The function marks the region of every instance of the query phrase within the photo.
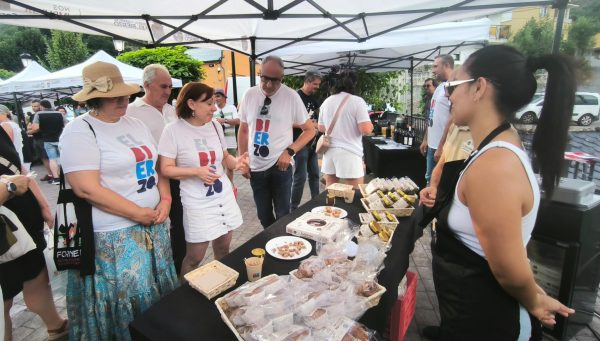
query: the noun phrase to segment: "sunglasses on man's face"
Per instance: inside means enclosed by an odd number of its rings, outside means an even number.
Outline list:
[[[270,82],[273,84],[279,84],[282,80],[282,78],[280,78],[270,77],[265,75],[261,75],[260,78],[261,78],[261,82],[266,84]]]
[[[260,110],[260,115],[267,115],[269,111],[271,102],[271,100],[269,97],[265,97],[263,104],[263,105]]]
[[[448,96],[451,96],[456,87],[457,87],[462,84],[475,81],[475,79],[470,79],[466,80],[458,80],[447,82],[444,84],[444,88]]]

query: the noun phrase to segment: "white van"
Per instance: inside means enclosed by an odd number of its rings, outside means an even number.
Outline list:
[[[600,94],[596,93],[582,92],[576,92],[574,107],[571,120],[582,126],[587,126],[599,119],[600,113]],[[544,93],[536,93],[530,103],[517,112],[515,118],[520,122],[526,124],[531,124],[536,122],[540,114],[544,100]]]

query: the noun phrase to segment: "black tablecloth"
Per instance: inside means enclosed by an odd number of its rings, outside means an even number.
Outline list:
[[[370,136],[365,136],[363,139],[363,148],[367,169],[371,171],[376,177],[394,177],[407,176],[411,178],[420,188],[424,188],[426,183],[424,177],[426,169],[426,162],[425,158],[420,152],[418,148],[383,150],[375,145],[382,144],[393,140],[387,139],[376,139]]]
[[[214,302],[216,298],[209,300],[188,285],[184,284],[160,300],[130,324],[132,340],[235,340],[235,336],[222,320]],[[393,237],[392,246],[384,262],[386,268],[379,274],[379,283],[388,289],[382,297],[379,305],[369,310],[361,321],[371,328],[383,332],[397,295],[397,286],[407,270],[409,255],[413,248],[414,242],[423,232],[418,228],[412,227],[408,218],[400,218],[400,223]],[[238,271],[240,275],[233,289],[246,282],[247,278],[243,258],[251,256],[251,250],[258,247],[264,248],[268,240],[285,234],[286,225],[304,213],[315,207],[325,205],[325,192],[279,220],[222,259],[221,262]],[[287,275],[290,271],[297,268],[301,260],[279,260],[267,254],[263,266],[263,276],[271,274]],[[335,205],[348,211],[348,218],[359,223],[358,213],[364,212],[359,199],[361,194],[357,192],[353,203],[349,204],[338,198]],[[311,255],[315,255],[315,243],[311,241],[313,248]]]

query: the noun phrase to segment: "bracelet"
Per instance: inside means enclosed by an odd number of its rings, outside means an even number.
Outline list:
[[[166,198],[161,198],[161,202],[164,201],[165,201],[170,204],[172,203],[172,199],[169,197],[164,197]]]

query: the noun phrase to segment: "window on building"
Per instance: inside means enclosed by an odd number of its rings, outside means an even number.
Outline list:
[[[548,16],[548,7],[546,6],[541,6],[540,9],[540,17],[543,18]]]

